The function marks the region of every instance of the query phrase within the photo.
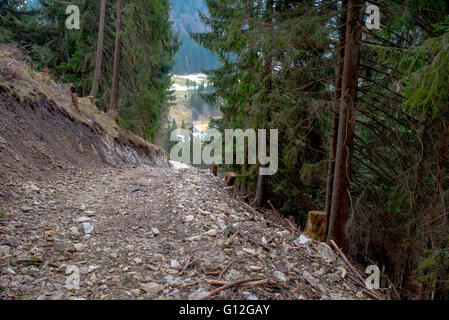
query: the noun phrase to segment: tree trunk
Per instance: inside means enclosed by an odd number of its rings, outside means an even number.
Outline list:
[[[350,190],[351,168],[354,139],[354,133],[356,118],[356,105],[358,85],[360,49],[362,28],[362,12],[363,0],[348,0],[347,20],[346,29],[346,43],[344,64],[342,86],[342,98],[339,119],[338,137],[337,144],[335,168],[335,174],[333,186],[332,199],[328,236],[329,240],[333,239],[340,247],[344,247],[345,229],[349,214],[350,204]]]
[[[265,203],[267,199],[267,177],[260,175],[260,172],[258,172],[258,177],[256,191],[256,203],[258,207],[262,207]],[[267,98],[272,90],[272,78],[271,80],[272,67],[271,56],[269,52],[265,52],[264,71],[264,80],[265,94]],[[271,15],[273,8],[274,0],[268,0],[267,3],[266,12],[267,16],[266,21],[268,24],[272,24],[272,19]],[[270,113],[268,105],[265,111],[265,126],[270,122]],[[269,133],[267,136],[267,146],[269,146]],[[266,148],[267,152],[270,148]],[[269,104],[269,97],[267,101]]]
[[[348,0],[342,0],[342,11],[340,16],[338,28],[339,32],[339,40],[336,49],[337,60],[336,79],[335,98],[333,108],[333,119],[330,149],[327,186],[326,203],[325,211],[327,215],[327,221],[330,221],[330,214],[332,199],[335,165],[335,160],[337,147],[339,124],[339,115],[341,103],[341,93],[344,62],[345,50],[346,34],[347,8]],[[329,223],[327,223],[326,235],[328,233]]]
[[[58,20],[58,41],[59,47],[60,63],[62,64],[64,61],[63,45],[62,40],[62,29],[61,25]]]
[[[96,65],[95,70],[92,87],[90,94],[90,96],[96,98],[98,91],[101,73],[102,60],[103,52],[104,32],[105,16],[105,0],[101,0],[100,16],[99,23],[98,38],[97,42]]]
[[[122,20],[122,11],[121,13],[122,5],[122,0],[117,0],[117,7],[116,28],[115,45],[114,60],[113,75],[111,97],[111,111],[118,114],[119,85],[120,75],[120,65],[121,45],[121,41],[120,36]]]

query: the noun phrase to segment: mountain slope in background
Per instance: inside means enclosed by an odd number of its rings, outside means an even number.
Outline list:
[[[197,12],[207,13],[208,10],[204,0],[170,0],[170,4],[172,8],[171,13],[171,18],[173,22],[173,30],[177,33],[182,44],[175,58],[176,63],[173,70],[173,74],[184,74],[199,73],[205,70],[214,69],[218,67],[218,61],[217,57],[190,38],[188,31],[195,32],[206,32],[206,27],[201,21]],[[28,9],[41,7],[38,0],[27,0]]]
[[[173,28],[179,34],[179,38],[183,43],[176,57],[176,64],[172,73],[178,74],[195,73],[199,73],[205,70],[218,68],[218,59],[209,51],[201,46],[192,39],[190,37],[188,32],[207,32],[206,27],[201,21],[197,12],[207,13],[207,7],[204,0],[169,0],[172,8],[171,17],[174,23]]]

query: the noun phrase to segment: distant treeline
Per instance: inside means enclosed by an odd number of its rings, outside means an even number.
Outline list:
[[[175,58],[175,65],[173,69],[173,74],[185,74],[200,73],[206,70],[216,69],[218,66],[218,58],[215,56],[208,50],[204,48],[197,43],[187,35],[180,36],[180,41],[182,41],[182,44]]]

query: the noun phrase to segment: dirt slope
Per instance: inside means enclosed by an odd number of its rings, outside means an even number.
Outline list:
[[[11,47],[0,46],[0,178],[3,193],[8,193],[12,186],[19,181],[36,180],[41,181],[63,170],[109,165],[140,164],[168,166],[168,160],[163,150],[121,130],[115,123],[93,105],[89,99],[79,99],[80,106],[79,110],[74,107],[68,89],[55,83],[47,74],[35,72],[23,61],[19,53]]]

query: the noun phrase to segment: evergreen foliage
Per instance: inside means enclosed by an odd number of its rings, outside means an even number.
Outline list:
[[[179,46],[170,18],[170,6],[168,0],[157,0],[149,2],[125,0],[123,11],[122,44],[122,66],[120,71],[121,85],[119,105],[120,122],[122,126],[154,142],[167,113],[172,94],[169,90],[171,83],[170,75],[174,64],[174,58]],[[65,11],[68,4],[57,0],[42,0],[27,3],[29,7],[25,7],[25,1],[15,0],[1,1],[0,28],[1,32],[0,41],[5,42],[16,41],[32,57],[36,67],[40,69],[46,68],[63,82],[72,84],[79,96],[87,96],[91,89],[95,65],[100,5],[100,1],[75,0],[70,3],[80,8],[80,30],[68,30],[65,25],[67,17]],[[106,14],[102,69],[99,90],[97,97],[97,105],[105,111],[109,110],[115,33],[115,1],[106,1]]]

